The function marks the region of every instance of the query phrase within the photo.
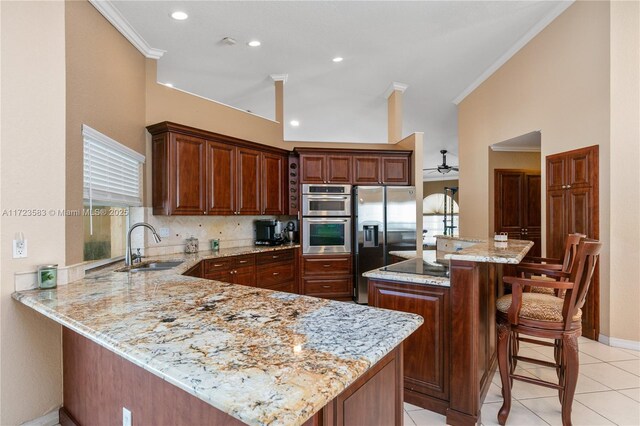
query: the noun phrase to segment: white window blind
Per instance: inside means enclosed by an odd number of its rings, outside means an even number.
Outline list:
[[[96,204],[138,206],[142,205],[141,192],[141,174],[142,164],[146,161],[144,156],[84,124],[82,129],[84,144],[83,177],[83,195],[90,205]]]

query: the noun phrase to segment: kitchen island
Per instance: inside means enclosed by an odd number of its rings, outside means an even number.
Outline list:
[[[480,423],[482,403],[489,388],[497,365],[496,350],[495,299],[503,293],[501,283],[503,266],[519,264],[533,245],[530,241],[510,240],[505,244],[496,244],[491,240],[439,237],[437,251],[425,251],[422,258],[416,258],[416,252],[390,252],[393,256],[412,259],[364,273],[369,281],[369,305],[419,314],[424,318],[424,324],[404,342],[405,401],[445,415],[449,425],[471,425]],[[437,270],[436,265],[449,264],[448,274],[429,274],[429,270]]]
[[[172,270],[149,272],[116,272],[114,266],[89,274],[83,279],[51,290],[32,290],[14,293],[13,298],[63,325],[64,367],[64,406],[60,414],[62,424],[121,424],[123,406],[131,411],[134,424],[248,424],[252,425],[349,424],[357,420],[378,424],[402,423],[402,341],[422,324],[420,316],[181,275],[209,256],[224,256],[219,253],[159,256],[158,260],[185,260]]]

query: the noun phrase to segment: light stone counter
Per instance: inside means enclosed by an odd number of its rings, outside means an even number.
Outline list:
[[[151,272],[114,272],[115,265],[90,274],[83,279],[52,290],[31,290],[12,294],[13,298],[226,413],[250,425],[300,425],[348,387],[420,326],[424,320],[416,315],[184,276],[180,275],[203,259],[290,248],[285,246],[273,248],[224,249],[217,253],[203,252],[198,254],[157,256],[154,260],[185,259],[184,263],[172,270]]]

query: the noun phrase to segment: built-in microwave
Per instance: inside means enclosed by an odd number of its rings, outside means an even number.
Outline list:
[[[303,218],[303,254],[323,254],[346,253],[351,253],[351,218],[347,217],[337,218]]]
[[[328,185],[304,184],[302,187],[302,212],[303,216],[351,216],[351,185]]]

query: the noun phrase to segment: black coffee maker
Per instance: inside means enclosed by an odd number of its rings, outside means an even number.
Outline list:
[[[274,246],[283,244],[286,241],[283,235],[282,222],[278,220],[256,220],[255,223],[256,232],[255,245],[261,245]]]

